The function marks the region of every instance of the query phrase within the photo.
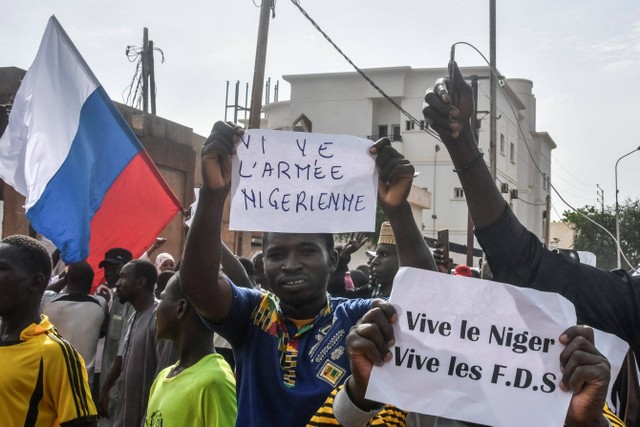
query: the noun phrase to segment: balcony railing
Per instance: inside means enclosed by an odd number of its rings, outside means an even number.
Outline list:
[[[375,141],[376,141],[381,138],[385,138],[384,137],[388,138],[392,141],[396,142],[402,142],[402,136],[400,135],[369,135],[365,138]]]

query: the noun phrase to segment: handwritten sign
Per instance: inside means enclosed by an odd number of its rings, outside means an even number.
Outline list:
[[[571,303],[559,295],[497,283],[403,267],[396,277],[390,300],[399,311],[399,320],[395,327],[396,341],[392,349],[393,360],[380,367],[374,367],[366,398],[395,405],[405,410],[498,427],[517,425],[521,427],[563,425],[571,395],[558,387],[561,379],[559,356],[564,347],[557,339],[569,327],[576,324],[575,310]]]
[[[374,231],[377,196],[377,174],[374,157],[367,152],[373,143],[369,140],[348,136],[304,133],[254,129],[245,133],[233,161],[230,229],[281,232],[329,232]]]

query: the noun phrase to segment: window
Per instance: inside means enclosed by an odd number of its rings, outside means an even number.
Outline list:
[[[454,199],[460,199],[464,198],[464,192],[463,188],[459,187],[455,187],[454,190]]]
[[[515,163],[515,146],[513,142],[511,143],[510,144],[510,161],[513,163]]]
[[[550,186],[550,177],[543,173],[543,189],[545,190],[549,190]]]
[[[415,126],[414,122],[410,120],[407,120],[406,123],[405,130],[407,131],[414,130]]]
[[[402,141],[401,134],[401,129],[399,124],[397,125],[393,124],[395,125],[392,125],[393,135],[392,140],[395,141]]]
[[[386,137],[388,134],[388,126],[386,125],[378,125],[378,136],[379,138]]]
[[[505,139],[504,134],[500,134],[500,152],[503,156],[505,153]]]
[[[425,128],[425,120],[420,120],[420,130],[424,130]]]

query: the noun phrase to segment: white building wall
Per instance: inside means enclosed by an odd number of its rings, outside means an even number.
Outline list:
[[[455,189],[461,187],[450,158],[442,143],[416,125],[411,131],[406,129],[407,118],[355,72],[283,76],[292,85],[288,117],[294,120],[303,113],[313,122],[313,132],[324,133],[351,134],[362,137],[378,136],[379,125],[387,125],[390,136],[394,125],[400,125],[401,141],[394,142],[394,146],[412,162],[419,174],[414,181],[415,186],[426,188],[431,192],[431,208],[423,211],[423,235],[434,238],[439,229],[446,228],[450,229],[450,241],[466,246],[468,209],[464,197],[455,197]],[[524,142],[525,138],[534,157],[548,177],[550,173],[550,150],[556,147],[548,134],[537,133],[535,127],[535,98],[532,92],[533,82],[523,79],[507,79],[504,86],[498,88],[497,112],[497,184],[507,183],[510,189],[517,189],[521,199],[511,200],[510,194],[503,194],[523,224],[541,238],[543,237],[542,216],[544,198],[548,192],[542,188],[542,177],[533,164]],[[364,70],[371,79],[418,121],[423,120],[421,111],[425,90],[438,78],[447,75],[446,68],[414,69],[407,67]],[[489,75],[487,67],[469,67],[461,70],[465,78],[474,75],[479,76],[478,97],[478,112],[489,111]],[[479,147],[485,154],[484,160],[489,164],[489,115],[480,113]],[[269,127],[281,122],[285,114],[282,107],[268,105],[264,107]],[[500,152],[500,135],[504,135],[504,151]],[[454,261],[464,263],[464,256],[460,255]],[[514,149],[513,160],[510,155],[512,142]]]

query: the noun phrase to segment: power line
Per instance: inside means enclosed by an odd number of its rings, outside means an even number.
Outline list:
[[[428,133],[439,141],[441,141],[439,135],[434,131],[422,125],[422,123],[413,116],[382,90],[372,79],[349,58],[336,44],[320,27],[316,22],[305,10],[300,4],[299,0],[291,0],[292,2],[309,22],[314,26],[333,47],[368,83],[396,108],[416,125],[423,128],[421,129]]]
[[[536,202],[538,203],[530,202],[525,200],[520,197],[519,196],[517,200],[526,204],[533,206],[545,206],[546,203],[544,202]]]
[[[581,180],[581,179],[577,177],[573,174],[557,160],[557,157],[552,154],[552,163],[557,165],[564,170],[567,174],[580,183],[586,186],[587,187],[593,187],[594,185]]]
[[[562,221],[563,216],[559,214],[559,213],[553,204],[550,203],[551,208],[553,209],[556,214],[561,220]]]

